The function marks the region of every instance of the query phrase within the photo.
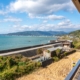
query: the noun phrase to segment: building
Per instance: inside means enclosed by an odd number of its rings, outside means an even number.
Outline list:
[[[59,47],[59,46],[63,47],[63,51],[69,51],[71,49],[72,45],[72,40],[62,40],[58,39],[57,41],[52,40],[49,42],[54,43],[55,42],[56,43],[60,43],[60,44],[53,46],[55,47]]]
[[[55,53],[56,50],[58,49],[62,50],[64,48],[60,46],[56,47],[49,48],[46,50],[44,50],[43,55],[45,52],[45,57],[48,58],[53,57]]]
[[[34,60],[39,61],[41,61],[42,62],[49,59],[55,55],[56,55],[56,50],[59,49],[62,51],[69,51],[71,48],[72,41],[70,40],[62,40],[54,41],[53,39],[53,44],[55,41],[55,45],[50,47],[51,48],[45,48],[44,47],[42,56],[39,57]],[[51,42],[52,44],[52,41]],[[56,42],[57,42],[57,43],[56,44]]]
[[[71,49],[72,45],[72,41],[71,40],[67,40],[67,41],[62,42],[63,47],[63,51],[69,51]]]

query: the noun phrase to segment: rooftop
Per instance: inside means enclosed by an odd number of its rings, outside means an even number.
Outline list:
[[[54,51],[58,49],[62,49],[64,47],[58,46],[60,47],[54,47],[47,49],[51,52]]]

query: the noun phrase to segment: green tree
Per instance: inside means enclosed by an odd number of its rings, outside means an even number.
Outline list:
[[[61,49],[57,49],[56,52],[57,57],[60,55],[61,51]]]

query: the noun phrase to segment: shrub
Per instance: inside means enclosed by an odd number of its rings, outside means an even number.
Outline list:
[[[36,62],[35,65],[37,68],[41,67],[42,63],[41,65],[41,62]]]
[[[14,76],[17,68],[17,66],[14,66],[13,68],[5,70],[4,71],[0,73],[0,79],[3,80],[14,80]]]
[[[79,43],[77,44],[76,44],[75,48],[80,49],[80,43]]]
[[[56,57],[53,57],[54,62],[55,61],[59,61],[59,58],[55,56]]]
[[[62,53],[65,55],[63,56],[67,56],[67,52]]]
[[[0,62],[0,72],[4,69],[5,65],[5,63],[4,62]]]
[[[22,62],[26,62],[30,61],[28,58],[24,57],[22,57],[21,60]]]
[[[61,49],[57,49],[56,52],[57,57],[60,55],[61,51]]]
[[[78,40],[74,40],[73,43],[74,48],[79,49],[80,49],[80,42]]]
[[[21,67],[21,65],[17,67],[17,70],[16,75],[21,76],[23,75],[23,73],[27,72],[25,71],[26,67],[27,66],[23,65]]]
[[[43,53],[43,49],[41,48],[39,49],[37,49],[37,54],[42,54]]]
[[[19,55],[15,56],[11,56],[3,57],[1,55],[0,60],[0,80],[13,80],[17,77],[22,76],[22,75],[30,73],[32,71],[37,68],[41,66],[42,65],[38,62],[37,64],[37,62],[33,62],[33,61],[27,58],[20,55],[18,56]]]

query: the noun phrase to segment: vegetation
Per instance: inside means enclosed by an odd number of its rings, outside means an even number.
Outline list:
[[[78,37],[80,37],[80,30],[75,30],[77,31],[74,31],[68,34],[70,35]]]
[[[1,56],[0,59],[0,80],[16,80],[14,79],[25,74],[27,74],[40,67],[41,65],[41,63],[39,62],[34,62],[25,57],[21,55],[17,55],[19,56],[6,56],[8,57],[3,56],[5,57]]]
[[[68,33],[61,31],[25,31],[23,32],[11,33],[7,34],[10,35],[20,35],[33,36],[47,36],[60,35],[64,35]]]
[[[76,40],[74,40],[73,43],[73,47],[77,49],[80,49],[80,41]]]
[[[65,57],[67,56],[67,52],[65,52],[63,53]]]
[[[57,57],[60,55],[61,51],[61,49],[57,49],[56,52]]]
[[[56,55],[54,58],[53,56],[53,61],[56,61],[54,62],[59,61],[59,59]]]
[[[57,51],[56,49],[57,54],[56,52],[57,55],[55,55],[52,57],[53,61],[57,61],[63,58],[64,57],[65,57],[77,51],[74,49],[71,50],[67,52],[66,51],[64,52],[60,52],[62,51],[58,49]]]
[[[80,49],[80,30],[75,30],[77,31],[74,31],[70,33],[67,35],[61,36],[60,39],[72,40],[73,42],[72,46],[74,47],[72,48],[79,49]]]
[[[51,51],[47,50],[48,53],[51,53],[49,52]]]
[[[42,54],[43,53],[43,49],[41,48],[39,49],[37,49],[37,54]]]

